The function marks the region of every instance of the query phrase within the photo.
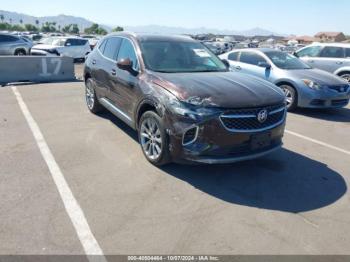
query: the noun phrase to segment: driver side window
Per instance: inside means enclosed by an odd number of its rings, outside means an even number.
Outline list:
[[[300,57],[318,57],[320,53],[321,49],[321,47],[319,46],[311,46],[313,47],[309,47],[302,50],[298,52],[297,51],[297,56]]]
[[[139,66],[137,56],[134,47],[130,41],[131,40],[125,39],[123,39],[119,51],[117,60],[119,61],[119,60],[128,58],[129,59],[132,61],[133,68],[136,72],[137,71],[139,70]]]
[[[242,52],[240,58],[240,62],[252,65],[259,66],[259,63],[266,63],[266,61],[263,57],[258,54],[251,52]]]

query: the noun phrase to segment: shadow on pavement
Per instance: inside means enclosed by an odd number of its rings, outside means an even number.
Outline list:
[[[281,211],[294,213],[310,211],[330,205],[338,200],[346,193],[347,189],[346,183],[341,175],[331,169],[327,165],[286,149],[283,149],[267,157],[255,160],[230,165],[198,166],[183,166],[174,164],[161,168],[167,173],[190,184],[196,188],[212,196],[227,202],[234,204],[264,209]]]
[[[292,113],[302,115],[306,117],[318,118],[318,119],[335,122],[341,122],[350,123],[350,109],[348,108],[342,108],[338,109],[299,109]]]
[[[331,169],[325,164],[286,149],[282,149],[264,158],[228,165],[199,165],[193,166],[187,165],[171,164],[161,168],[164,172],[185,182],[190,184],[199,190],[229,203],[264,209],[296,213],[310,211],[328,206],[340,199],[347,191],[347,186],[342,176],[338,173]],[[137,132],[109,112],[104,112],[98,116],[109,120],[138,143]]]

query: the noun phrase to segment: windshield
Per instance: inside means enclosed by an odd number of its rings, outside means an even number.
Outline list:
[[[164,41],[145,41],[140,43],[142,53],[146,68],[153,71],[159,72],[172,73],[195,72],[212,72],[227,71],[227,69],[223,62],[217,57],[202,44],[196,42]]]
[[[49,37],[51,38],[45,38],[41,40],[40,41],[41,44],[49,45],[58,46],[64,46],[65,40],[61,38],[53,38]]]
[[[265,53],[277,67],[282,69],[289,70],[306,69],[310,69],[312,68],[294,56],[287,53],[275,51],[270,51],[272,52],[267,52]]]

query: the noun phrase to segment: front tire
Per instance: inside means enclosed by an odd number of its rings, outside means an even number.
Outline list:
[[[103,107],[98,100],[95,90],[93,80],[90,78],[88,78],[85,83],[85,93],[86,103],[89,110],[91,112],[95,114],[96,114],[102,111],[103,109]]]
[[[152,111],[146,111],[141,117],[138,130],[139,140],[143,154],[150,163],[156,166],[162,166],[170,162],[169,151],[169,144],[167,135],[164,126],[163,120],[159,115]]]
[[[16,50],[14,54],[16,56],[25,56],[26,55],[26,51],[21,49],[17,50]]]
[[[350,83],[350,72],[343,72],[345,73],[340,73],[339,76],[343,79],[349,83]]]
[[[295,90],[292,86],[283,84],[280,87],[284,93],[286,98],[287,108],[288,111],[294,111],[297,107],[298,99],[297,94]]]

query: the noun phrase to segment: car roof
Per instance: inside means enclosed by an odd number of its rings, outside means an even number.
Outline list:
[[[194,40],[189,36],[181,35],[169,35],[155,34],[143,33],[123,32],[120,32],[116,33],[112,33],[107,36],[121,36],[135,38],[139,41],[141,42],[146,41],[165,41],[184,42],[197,42]]]
[[[328,46],[337,47],[350,48],[350,43],[314,43],[311,45],[309,46],[325,46],[323,47]]]

